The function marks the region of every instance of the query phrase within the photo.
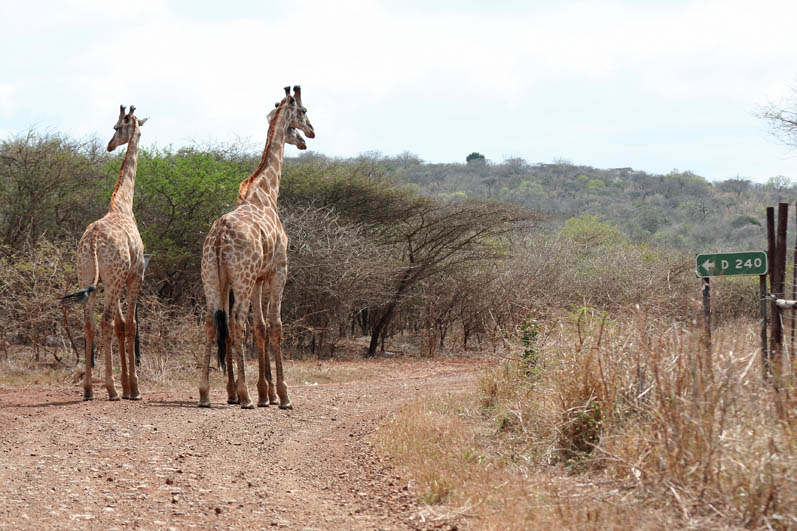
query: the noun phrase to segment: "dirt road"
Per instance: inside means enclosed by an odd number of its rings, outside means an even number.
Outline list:
[[[196,408],[197,389],[150,393],[142,382],[143,401],[108,402],[103,387],[95,385],[95,401],[81,402],[81,387],[68,385],[46,388],[0,389],[0,529],[170,529],[206,528],[365,529],[391,529],[446,528],[447,522],[424,521],[406,480],[374,453],[370,439],[382,419],[408,401],[438,392],[455,392],[472,385],[476,366],[469,362],[385,362],[378,379],[340,384],[291,386],[290,391],[295,410],[285,412],[273,406],[246,411],[226,404],[226,395],[218,376],[212,383],[213,409]]]

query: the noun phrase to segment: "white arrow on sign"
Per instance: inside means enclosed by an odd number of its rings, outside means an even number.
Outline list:
[[[707,260],[700,266],[707,272],[712,271],[715,265],[714,261]]]

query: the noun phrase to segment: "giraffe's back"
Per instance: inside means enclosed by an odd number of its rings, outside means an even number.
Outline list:
[[[93,282],[95,274],[94,267],[94,252],[99,270],[99,279],[106,284],[112,283],[116,285],[124,283],[132,276],[137,275],[143,277],[144,265],[143,244],[134,219],[116,214],[110,213],[104,217],[90,224],[84,233],[78,245],[78,255],[77,262],[78,274],[81,284]]]

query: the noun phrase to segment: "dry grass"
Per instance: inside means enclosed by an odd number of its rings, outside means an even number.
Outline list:
[[[737,322],[715,331],[710,364],[699,335],[679,326],[666,326],[640,313],[620,324],[589,310],[564,319],[538,338],[534,359],[501,362],[483,375],[476,395],[414,404],[386,424],[379,434],[383,449],[415,477],[417,494],[429,504],[431,514],[466,515],[465,523],[481,529],[583,528],[791,528],[797,526],[797,407],[792,386],[782,384],[779,392],[762,382],[756,322]]]

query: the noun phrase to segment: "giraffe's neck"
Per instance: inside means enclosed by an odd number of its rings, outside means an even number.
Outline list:
[[[133,200],[137,166],[140,133],[137,129],[132,135],[128,143],[128,147],[121,167],[119,177],[110,203],[109,212],[116,212],[133,216]]]
[[[269,132],[267,142],[260,163],[251,176],[247,179],[250,183],[246,190],[245,197],[239,198],[239,202],[248,202],[264,208],[269,207],[276,208],[281,178],[286,130],[284,122],[288,117],[283,113],[278,111],[272,122]]]

